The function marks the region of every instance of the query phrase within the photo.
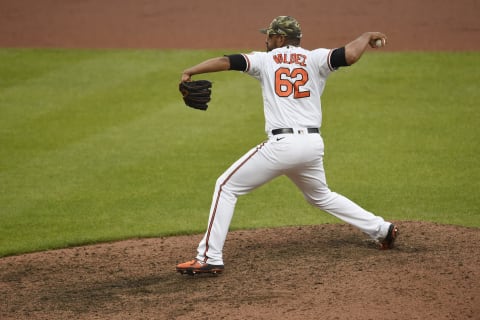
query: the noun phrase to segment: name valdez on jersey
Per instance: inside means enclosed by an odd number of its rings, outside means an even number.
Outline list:
[[[296,64],[303,67],[306,67],[306,62],[307,56],[303,54],[295,53],[280,53],[273,56],[274,61],[278,64],[283,64],[281,63],[288,64]]]

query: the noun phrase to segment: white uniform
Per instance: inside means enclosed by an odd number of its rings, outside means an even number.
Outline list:
[[[308,202],[358,228],[373,239],[383,239],[387,234],[390,223],[367,211],[345,197],[330,190],[327,185],[323,164],[324,146],[320,133],[308,133],[308,128],[320,128],[322,119],[320,98],[328,75],[334,70],[330,63],[331,50],[325,49],[307,50],[300,47],[287,46],[267,52],[255,52],[243,55],[248,65],[245,72],[259,80],[262,87],[267,140],[249,151],[225,171],[217,180],[211,206],[207,230],[198,247],[197,259],[213,265],[223,265],[222,251],[238,196],[243,195],[281,175],[286,175],[303,193]],[[294,133],[272,134],[273,129],[291,128]]]

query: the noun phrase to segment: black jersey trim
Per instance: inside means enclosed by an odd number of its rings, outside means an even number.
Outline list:
[[[346,60],[345,53],[345,47],[341,47],[341,48],[334,49],[330,51],[328,59],[329,61],[328,63],[330,68],[332,71],[344,66],[349,66]]]
[[[248,64],[248,59],[242,54],[233,54],[231,55],[226,55],[229,59],[230,63],[230,70],[245,71],[243,72],[248,71],[249,63]]]

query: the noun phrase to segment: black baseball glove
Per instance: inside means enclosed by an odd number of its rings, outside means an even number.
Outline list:
[[[179,89],[183,97],[183,99],[186,105],[192,108],[201,110],[205,111],[208,107],[207,103],[211,100],[211,91],[212,83],[207,80],[198,80],[194,81],[184,81],[179,84]]]

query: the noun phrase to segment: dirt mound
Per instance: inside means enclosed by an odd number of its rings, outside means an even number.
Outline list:
[[[191,319],[271,319],[275,318],[298,319],[473,319],[480,314],[480,256],[478,252],[480,229],[415,222],[400,222],[401,234],[396,249],[388,251],[380,251],[357,230],[343,224],[309,226],[230,232],[225,249],[225,272],[218,276],[182,276],[174,271],[175,263],[192,258],[200,235],[126,241],[0,258],[0,319],[7,319]]]

